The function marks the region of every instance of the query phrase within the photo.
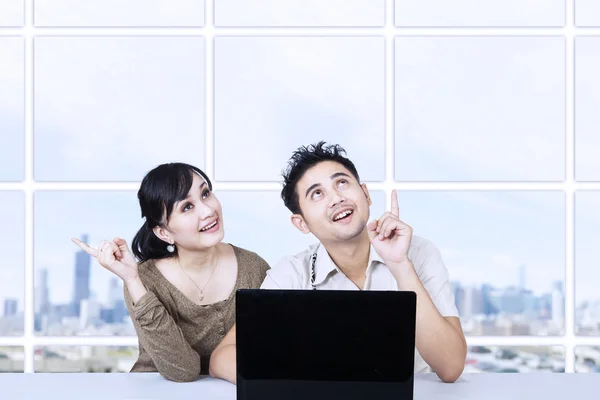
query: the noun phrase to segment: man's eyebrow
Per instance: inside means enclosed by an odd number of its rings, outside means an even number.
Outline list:
[[[352,178],[349,175],[343,172],[338,172],[334,173],[334,174],[330,176],[330,180],[331,178],[332,180],[336,178],[336,177],[343,176],[350,178]]]
[[[317,187],[321,186],[321,184],[320,183],[316,183],[312,185],[306,190],[305,198],[306,197],[307,197],[311,191]]]

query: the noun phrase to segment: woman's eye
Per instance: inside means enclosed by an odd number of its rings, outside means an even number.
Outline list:
[[[189,203],[185,205],[182,210],[184,212],[189,211],[187,210],[191,209],[192,205],[193,204]]]
[[[210,190],[205,190],[202,195],[203,200],[204,199],[210,196],[211,193]]]

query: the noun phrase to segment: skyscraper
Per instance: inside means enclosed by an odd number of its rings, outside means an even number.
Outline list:
[[[48,271],[45,267],[39,271],[37,285],[36,283],[35,298],[35,313],[44,315],[49,313],[50,306],[48,284]]]
[[[551,296],[552,315],[552,321],[560,326],[564,323],[565,311],[565,299],[562,281],[554,281],[553,288]]]
[[[17,314],[18,301],[17,299],[7,298],[4,303],[4,316],[7,317],[13,316]]]
[[[123,299],[123,290],[119,284],[119,279],[116,277],[111,277],[109,286],[108,301],[108,308],[114,308],[118,302],[118,301]]]
[[[79,250],[75,256],[75,265],[74,286],[72,304],[75,316],[80,316],[80,305],[81,301],[90,298],[90,272],[91,256],[82,250]],[[81,239],[84,243],[88,243],[88,235],[84,234]]]

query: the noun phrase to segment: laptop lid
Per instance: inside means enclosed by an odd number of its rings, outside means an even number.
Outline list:
[[[364,399],[366,395],[371,400],[387,398],[393,393],[395,399],[412,399],[415,339],[416,294],[412,292],[384,291],[328,291],[243,289],[237,292],[236,307],[237,379],[239,400],[299,399]]]

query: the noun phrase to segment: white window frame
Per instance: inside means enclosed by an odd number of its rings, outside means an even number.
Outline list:
[[[561,346],[565,348],[565,372],[574,372],[575,355],[574,350],[576,346],[600,345],[600,337],[576,337],[575,332],[574,226],[574,199],[576,190],[600,190],[600,183],[576,183],[574,177],[574,41],[576,36],[600,36],[600,28],[576,27],[574,23],[574,0],[566,0],[566,20],[564,28],[501,28],[497,27],[481,28],[446,27],[442,28],[403,28],[394,26],[394,0],[386,0],[386,18],[384,28],[343,28],[299,28],[283,27],[261,28],[221,28],[214,25],[214,0],[205,0],[205,26],[197,28],[63,28],[34,26],[33,0],[25,0],[25,26],[0,28],[0,35],[25,38],[25,181],[17,183],[0,183],[0,191],[23,191],[25,195],[25,280],[24,335],[19,337],[0,337],[0,346],[18,346],[24,348],[24,373],[34,373],[34,351],[36,347],[50,345],[137,346],[137,337],[94,337],[90,336],[60,337],[38,336],[34,335],[33,196],[36,191],[97,190],[138,190],[139,183],[81,183],[37,182],[33,181],[33,45],[35,37],[54,36],[200,36],[206,37],[206,75],[205,170],[209,177],[214,177],[214,38],[227,35],[244,36],[384,36],[386,40],[385,77],[386,81],[385,162],[386,180],[372,185],[374,189],[384,190],[389,208],[391,190],[473,190],[490,191],[513,190],[560,190],[566,193],[565,336],[540,337],[536,336],[499,336],[467,337],[468,345],[527,346]],[[402,183],[394,181],[394,38],[400,36],[562,36],[566,41],[566,181],[558,183],[528,182],[418,182]],[[253,182],[215,182],[215,190],[278,190],[280,184]]]

